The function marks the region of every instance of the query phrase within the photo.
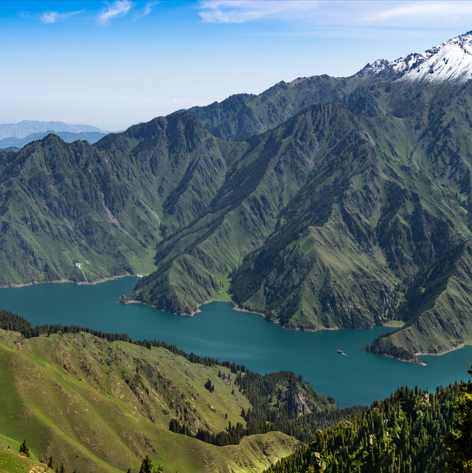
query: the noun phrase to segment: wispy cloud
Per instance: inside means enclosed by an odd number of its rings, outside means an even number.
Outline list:
[[[47,24],[51,24],[56,23],[59,21],[64,20],[74,15],[75,15],[79,14],[83,12],[83,10],[78,10],[80,11],[67,12],[47,11],[41,14],[39,18],[43,23]]]
[[[447,18],[449,27],[458,27],[470,20],[472,13],[472,2],[452,0],[378,0],[374,1],[292,0],[200,0],[197,5],[199,15],[204,22],[230,24],[275,20],[296,24],[298,31],[301,24],[310,25],[310,30],[305,31],[312,34],[331,28],[339,29],[340,27],[355,28],[363,35],[363,30],[358,28],[387,26],[402,27],[415,25],[433,28],[440,26],[445,27],[443,19]]]
[[[117,0],[112,3],[107,5],[107,6],[99,15],[99,21],[105,24],[114,18],[123,16],[127,15],[132,6],[132,2],[128,0]]]
[[[402,19],[412,19],[417,20],[436,17],[443,18],[454,18],[459,19],[472,14],[472,3],[461,1],[422,1],[420,2],[406,2],[402,5],[393,8],[389,8],[375,13],[368,19],[376,21],[384,21]]]
[[[135,12],[134,18],[135,20],[146,16],[150,14],[154,6],[160,2],[157,1],[153,1],[155,2],[148,2],[143,8],[139,9]]]
[[[218,1],[210,0],[202,0],[199,5],[199,15],[205,22],[216,23],[242,23],[269,18],[278,18],[289,19],[302,18],[309,12],[313,12],[318,7],[318,2],[311,0],[287,0],[283,1],[275,0],[240,0],[236,1],[230,0],[222,0]]]

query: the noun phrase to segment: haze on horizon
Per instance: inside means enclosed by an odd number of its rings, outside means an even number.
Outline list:
[[[184,108],[220,101],[235,93],[259,93],[280,81],[315,75],[351,76],[366,64],[380,58],[392,60],[414,52],[420,52],[471,29],[472,3],[449,1],[321,1],[291,0],[287,1],[215,0],[145,2],[125,0],[110,1],[0,1],[0,39],[4,46],[0,54],[3,70],[0,80],[0,123],[16,123],[23,120],[59,121],[93,125],[106,130],[121,130],[131,125]]]

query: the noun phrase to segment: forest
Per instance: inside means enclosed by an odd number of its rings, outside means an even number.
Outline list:
[[[322,431],[317,431],[310,443],[268,468],[264,473],[312,473],[325,471],[334,473],[349,472],[372,473],[417,473],[422,472],[435,473],[446,472],[455,473],[472,471],[472,383],[470,382],[438,387],[435,394],[415,388],[402,387],[384,401],[375,401],[372,405],[345,419],[335,426]]]

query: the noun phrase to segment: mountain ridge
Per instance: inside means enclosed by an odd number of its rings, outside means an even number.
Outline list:
[[[93,144],[100,140],[102,138],[109,133],[99,132],[86,132],[74,133],[66,131],[60,131],[56,132],[52,130],[46,130],[48,131],[30,134],[24,138],[19,138],[11,137],[0,139],[0,149],[7,149],[11,147],[16,148],[22,148],[31,142],[34,141],[40,140],[50,134],[55,134],[60,137],[64,141],[70,143],[79,140],[83,140]]]

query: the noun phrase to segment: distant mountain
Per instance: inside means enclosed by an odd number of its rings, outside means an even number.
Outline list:
[[[6,149],[11,147],[19,149],[33,141],[39,140],[52,133],[60,137],[64,142],[71,143],[78,140],[88,141],[91,145],[95,143],[105,136],[108,133],[100,132],[83,132],[79,133],[65,132],[56,132],[52,130],[44,132],[33,133],[25,138],[17,138],[11,137],[0,140],[0,149]]]
[[[24,120],[15,124],[0,124],[0,139],[12,137],[22,139],[34,133],[38,133],[51,131],[56,132],[68,132],[72,133],[93,132],[103,133],[103,130],[93,126],[87,125],[72,125],[61,122],[51,121],[47,122],[30,120]]]

